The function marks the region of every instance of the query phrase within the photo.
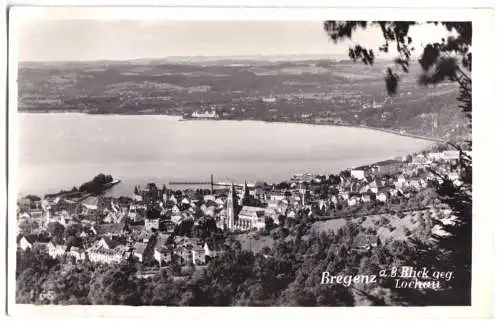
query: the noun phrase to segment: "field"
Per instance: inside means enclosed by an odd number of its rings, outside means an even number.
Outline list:
[[[263,248],[267,247],[272,248],[275,242],[271,236],[258,236],[258,238],[253,238],[246,234],[242,234],[237,236],[236,234],[235,239],[240,242],[243,250],[250,251],[256,253],[260,252]]]
[[[433,227],[432,219],[437,219],[450,220],[450,211],[445,209],[432,208],[429,209],[394,215],[388,214],[378,215],[368,215],[357,218],[351,220],[351,222],[362,227],[365,230],[374,230],[382,242],[390,240],[405,240],[411,237],[418,237],[425,229]],[[337,231],[348,222],[346,219],[334,219],[329,221],[315,222],[312,227],[319,232]]]

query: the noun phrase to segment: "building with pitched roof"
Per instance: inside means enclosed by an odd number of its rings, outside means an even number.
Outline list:
[[[144,261],[147,257],[150,251],[149,252],[148,244],[143,242],[136,242],[134,245],[133,256],[137,258],[139,261],[140,262],[144,262]]]
[[[389,159],[391,160],[386,160],[378,162],[372,165],[374,169],[375,174],[379,176],[386,175],[395,175],[401,173],[403,166],[403,162],[399,160]]]
[[[235,224],[235,228],[239,230],[248,230],[256,228],[261,229],[265,228],[265,208],[247,206],[243,206],[238,214],[238,218]]]

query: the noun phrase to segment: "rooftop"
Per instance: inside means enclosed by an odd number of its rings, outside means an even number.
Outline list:
[[[357,167],[350,169],[353,170],[362,170],[364,171],[370,169],[370,166],[368,165],[364,165],[362,166]]]
[[[134,252],[136,253],[143,254],[147,248],[147,244],[140,242],[138,242],[134,244]]]
[[[245,206],[244,205],[239,213],[239,215],[249,215],[247,216],[253,215],[260,216],[264,215],[265,211],[265,208],[257,207]]]
[[[388,159],[390,160],[386,160],[378,162],[373,164],[373,166],[382,166],[386,165],[395,164],[401,163],[401,161],[393,159]]]

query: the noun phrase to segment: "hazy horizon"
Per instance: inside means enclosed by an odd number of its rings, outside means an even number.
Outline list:
[[[232,56],[226,55],[195,55],[175,56],[153,57],[147,57],[123,59],[99,59],[77,60],[51,60],[43,61],[31,60],[19,61],[19,63],[24,64],[77,63],[117,62],[152,61],[167,61],[171,60],[182,61],[191,61],[204,62],[232,60],[233,61],[265,61],[269,62],[288,61],[328,60],[337,61],[351,61],[346,50],[346,54],[325,54],[325,56],[313,54],[297,54],[275,55],[236,55]],[[393,58],[378,58],[377,56],[376,60],[384,62],[389,61],[393,61]]]
[[[300,57],[313,57],[319,59],[337,59],[348,58],[348,48],[356,44],[362,44],[375,50],[385,41],[378,27],[368,27],[353,34],[353,39],[335,43],[330,40],[323,28],[323,21],[180,21],[158,20],[106,20],[58,19],[48,20],[26,19],[19,22],[17,33],[14,38],[18,49],[16,56],[19,62],[77,62],[147,60],[158,60],[172,58],[239,58],[246,57],[251,59],[281,57],[295,58]],[[443,27],[429,24],[410,28],[410,32],[417,47],[426,43],[430,37],[436,38],[436,33],[446,34]],[[391,58],[395,53],[382,53],[375,51],[378,59]]]

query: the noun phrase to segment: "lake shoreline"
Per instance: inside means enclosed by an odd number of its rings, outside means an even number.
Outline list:
[[[292,124],[297,124],[315,126],[329,126],[340,127],[359,128],[387,133],[414,139],[420,139],[438,143],[447,143],[448,141],[424,135],[419,135],[407,133],[402,133],[398,130],[387,128],[381,128],[372,126],[348,124],[328,123],[321,123],[281,120],[271,121],[259,119],[197,119],[183,118],[182,116],[176,115],[153,113],[146,112],[130,113],[94,113],[76,110],[58,111],[51,110],[41,111],[31,111],[18,111],[19,114],[77,114],[97,116],[162,116],[179,118],[180,121],[208,121],[212,120],[217,121],[229,121],[252,122],[274,123],[285,124],[283,123]]]

